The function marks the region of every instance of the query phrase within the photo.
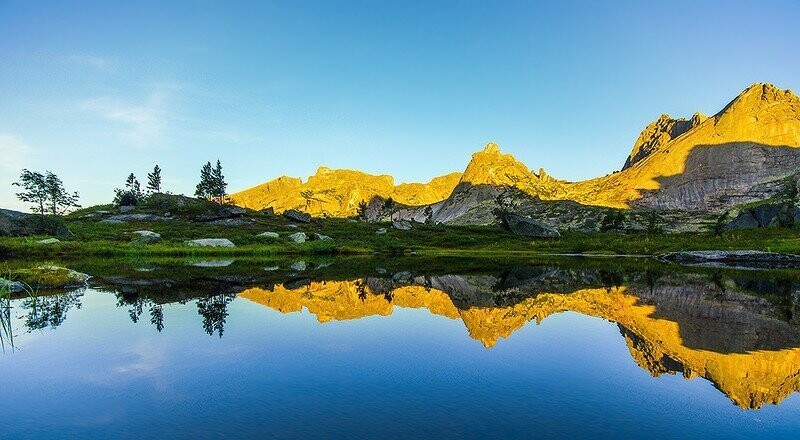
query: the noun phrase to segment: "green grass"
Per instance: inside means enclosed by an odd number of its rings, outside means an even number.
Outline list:
[[[353,223],[345,219],[319,219],[295,229],[289,228],[289,222],[278,216],[256,215],[254,224],[240,227],[217,226],[180,220],[118,224],[101,223],[94,220],[77,220],[78,213],[66,218],[66,224],[75,235],[53,245],[36,244],[44,237],[0,237],[0,254],[9,257],[102,256],[170,256],[175,257],[210,256],[272,256],[285,255],[370,254],[374,253],[395,254],[412,252],[434,255],[569,254],[606,254],[649,255],[673,251],[719,249],[723,250],[748,249],[800,254],[800,231],[789,229],[762,229],[731,232],[716,236],[700,233],[670,234],[564,233],[560,239],[533,239],[517,236],[494,226],[452,226],[415,224],[413,229],[408,231],[395,230],[385,223]],[[185,247],[184,241],[199,238],[226,238],[237,244],[236,248]],[[165,241],[154,245],[134,245],[129,242],[135,237],[131,232],[143,229],[151,230],[161,234]],[[284,237],[296,231],[329,235],[334,241],[311,241],[301,244],[291,243]],[[277,239],[258,237],[259,232],[276,231],[282,235]],[[375,233],[380,228],[387,228],[388,232],[382,236]]]

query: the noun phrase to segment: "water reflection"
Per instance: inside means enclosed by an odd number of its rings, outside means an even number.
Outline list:
[[[797,316],[800,288],[795,275],[732,271],[685,271],[670,267],[643,268],[592,267],[582,264],[529,264],[486,271],[471,270],[464,274],[417,274],[410,270],[368,270],[369,274],[309,272],[270,270],[234,271],[229,265],[206,265],[199,266],[229,271],[180,277],[168,268],[153,267],[146,278],[116,275],[96,277],[96,287],[115,293],[118,307],[127,309],[132,322],[139,323],[144,315],[159,333],[165,328],[164,304],[195,302],[205,333],[222,338],[232,302],[238,297],[285,314],[307,311],[321,323],[391,315],[396,308],[427,309],[431,314],[461,321],[471,337],[490,349],[532,321],[538,323],[557,313],[570,311],[615,322],[634,362],[655,377],[665,374],[681,374],[687,379],[703,376],[741,408],[758,408],[767,403],[777,404],[800,387],[800,331]],[[70,310],[80,308],[81,291],[22,301],[26,331],[60,326]]]

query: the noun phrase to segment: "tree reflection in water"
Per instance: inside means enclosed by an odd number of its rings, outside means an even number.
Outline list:
[[[212,336],[216,331],[221,339],[224,331],[224,327],[228,313],[227,307],[237,295],[233,293],[219,293],[202,298],[197,301],[198,312],[203,318],[203,326],[206,333]]]

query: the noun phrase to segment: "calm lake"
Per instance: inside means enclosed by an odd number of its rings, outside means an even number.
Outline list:
[[[471,259],[406,257],[272,260],[144,261],[79,260],[56,262],[94,276],[88,288],[12,300],[4,314],[3,351],[0,355],[0,410],[5,418],[0,437],[152,438],[259,437],[547,437],[800,437],[800,277],[799,271],[680,267],[641,259]]]

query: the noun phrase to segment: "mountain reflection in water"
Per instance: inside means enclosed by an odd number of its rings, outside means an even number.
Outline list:
[[[568,267],[555,264],[531,264],[487,272],[471,271],[465,274],[415,274],[410,271],[387,272],[373,276],[326,276],[322,264],[302,278],[297,271],[265,275],[248,272],[161,279],[147,271],[149,278],[99,276],[94,287],[116,292],[118,307],[128,308],[131,321],[148,320],[159,332],[165,327],[164,303],[194,301],[207,334],[223,337],[229,304],[238,296],[285,314],[308,310],[320,323],[390,315],[397,308],[426,309],[435,315],[462,321],[470,336],[489,349],[531,321],[539,323],[553,314],[570,311],[615,322],[635,362],[654,376],[680,373],[686,378],[704,377],[741,408],[759,408],[767,403],[777,404],[800,388],[800,328],[796,319],[800,285],[790,277],[762,277],[746,272],[645,270]],[[80,291],[40,298],[25,305],[27,329],[59,326],[71,307],[80,307]]]

